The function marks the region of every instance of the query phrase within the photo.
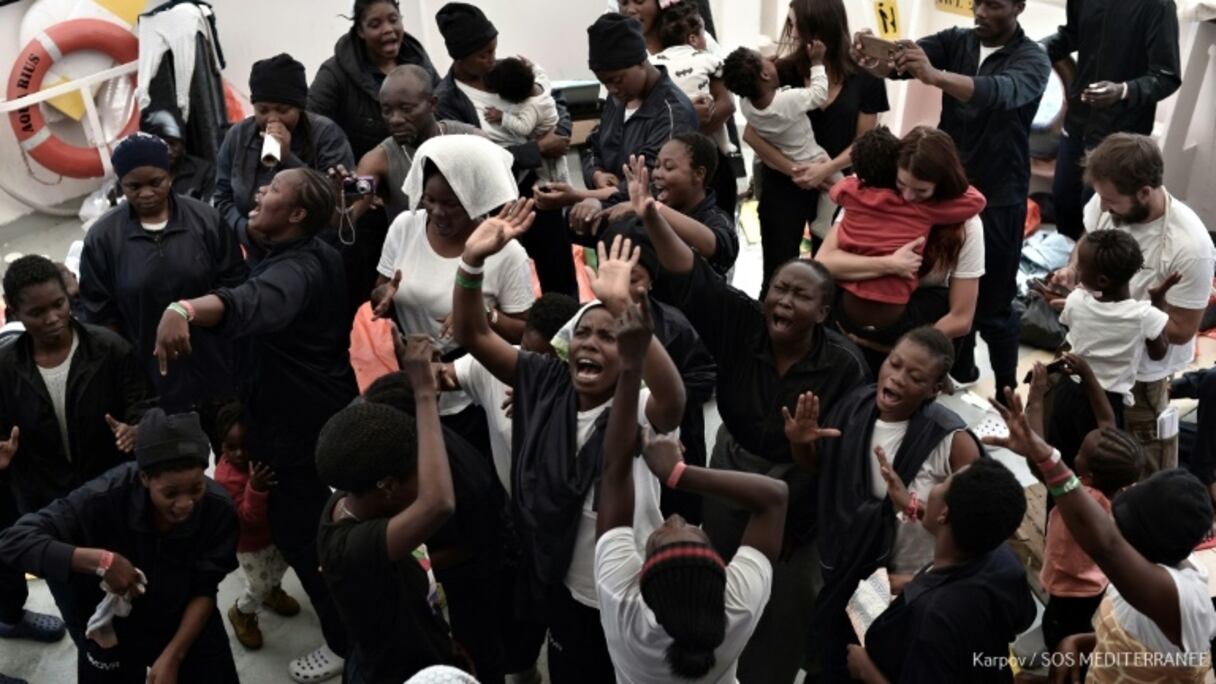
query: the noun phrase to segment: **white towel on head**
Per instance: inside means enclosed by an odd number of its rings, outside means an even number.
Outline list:
[[[485,215],[508,202],[518,199],[519,193],[512,171],[513,159],[512,155],[484,137],[471,135],[444,135],[430,138],[419,147],[402,189],[403,193],[411,199],[411,210],[418,210],[423,195],[424,171],[427,160],[433,162],[450,186],[469,216],[473,218]]]
[[[132,607],[131,600],[135,598],[124,595],[115,594],[110,586],[103,581],[101,585],[102,590],[106,592],[104,597],[88,621],[86,629],[86,638],[93,640],[103,648],[112,648],[118,644],[117,636],[112,623],[115,617],[126,617],[130,614]],[[139,579],[138,585],[141,595],[146,589],[147,580],[143,572],[137,568]]]

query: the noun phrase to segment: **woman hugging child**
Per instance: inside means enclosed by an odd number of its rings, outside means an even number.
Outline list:
[[[844,251],[863,256],[889,256],[912,240],[927,239],[933,226],[960,224],[981,212],[986,204],[985,197],[962,177],[947,179],[949,188],[940,183],[930,192],[943,200],[930,202],[921,202],[913,178],[932,178],[936,175],[917,168],[921,159],[935,169],[962,168],[953,145],[947,135],[919,135],[917,145],[906,147],[885,127],[879,126],[859,138],[852,147],[852,159],[855,175],[838,182],[830,192],[831,199],[846,211],[837,229],[838,246]],[[872,312],[878,307],[882,309],[881,319],[898,320],[919,282],[919,278],[888,275],[866,280],[840,282],[843,311],[847,319],[858,320],[848,312],[862,308]],[[858,300],[866,300],[867,304],[859,306]]]
[[[489,106],[484,114],[488,126],[486,131],[491,140],[500,145],[515,145],[538,140],[556,128],[559,118],[556,102],[550,91],[550,82],[543,69],[522,57],[512,57],[498,61],[486,77],[486,85],[511,105],[504,110]],[[546,159],[537,172],[541,181],[556,182],[569,182],[570,178],[567,160],[563,157],[556,159]]]
[[[268,491],[276,484],[274,471],[264,463],[252,461],[245,447],[245,429],[241,419],[243,408],[240,403],[233,402],[222,407],[217,414],[215,427],[216,441],[222,445],[215,471],[215,480],[227,490],[236,509],[240,530],[237,557],[245,578],[245,589],[227,613],[238,641],[248,649],[255,650],[263,646],[263,637],[258,624],[257,610],[262,604],[281,616],[290,617],[300,613],[300,604],[282,590],[281,581],[288,567],[286,560],[272,543],[267,515]]]

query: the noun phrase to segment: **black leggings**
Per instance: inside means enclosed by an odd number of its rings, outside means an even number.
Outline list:
[[[555,590],[548,603],[549,617],[549,637],[547,648],[550,679],[553,684],[616,684],[615,670],[607,646],[598,610],[585,606],[574,599],[563,584]]]
[[[800,189],[790,177],[766,166],[762,166],[762,187],[758,209],[762,244],[763,274],[761,299],[772,276],[782,264],[799,256],[801,242],[807,226],[816,219],[819,191]]]

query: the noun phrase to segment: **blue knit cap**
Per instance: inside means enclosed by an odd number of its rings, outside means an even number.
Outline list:
[[[159,137],[144,132],[135,132],[118,144],[112,155],[111,162],[117,176],[120,180],[136,168],[150,166],[170,171],[170,153],[168,145]]]

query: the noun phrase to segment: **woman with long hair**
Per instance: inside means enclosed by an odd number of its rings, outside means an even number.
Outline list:
[[[782,234],[796,235],[799,240],[807,223],[812,223],[812,233],[821,236],[830,224],[834,208],[826,198],[826,192],[811,200],[808,191],[827,190],[830,177],[849,168],[851,146],[856,139],[876,126],[879,114],[889,109],[884,82],[859,68],[849,54],[850,36],[847,13],[842,0],[792,0],[782,41],[782,53],[777,62],[779,78],[782,86],[805,87],[809,82],[811,66],[807,46],[817,39],[827,47],[824,61],[829,83],[828,101],[823,107],[808,114],[818,143],[831,158],[828,162],[798,166],[752,130],[746,129],[743,138],[764,164],[760,179],[761,193],[770,195],[771,221],[786,223]]]
[[[922,325],[932,325],[952,339],[962,337],[970,331],[975,311],[975,298],[984,262],[982,225],[977,217],[962,224],[933,226],[927,239],[915,239],[889,256],[866,256],[847,252],[840,248],[835,227],[828,232],[816,256],[832,273],[837,280],[854,282],[889,276],[921,278],[920,285],[899,315],[893,317],[878,303],[843,296],[837,314],[852,339],[861,347],[873,369],[877,369],[897,339],[905,332]],[[935,129],[921,126],[912,130],[901,139],[897,183],[903,199],[910,202],[934,202],[958,197],[967,191],[969,183],[952,141],[947,135]]]

